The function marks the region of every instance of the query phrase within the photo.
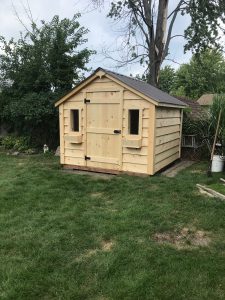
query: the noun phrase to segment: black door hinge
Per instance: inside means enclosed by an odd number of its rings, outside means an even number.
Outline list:
[[[85,160],[90,160],[91,158],[85,155]]]
[[[84,101],[85,105],[87,103],[90,103],[90,100],[85,98]]]

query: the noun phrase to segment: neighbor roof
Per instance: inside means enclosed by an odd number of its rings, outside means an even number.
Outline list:
[[[87,81],[99,71],[101,71],[124,84],[129,87],[135,90],[158,103],[159,105],[178,106],[183,107],[187,106],[185,103],[170,95],[151,85],[143,81],[127,76],[111,71],[99,67],[87,78],[79,84],[74,88],[74,93],[75,93],[78,87],[82,84],[82,85]],[[64,97],[60,100],[56,102],[56,106],[60,104],[70,97],[72,92],[69,92],[68,97],[66,96]]]
[[[192,111],[188,112],[189,116],[193,119],[197,119],[201,117],[203,115],[204,111],[204,110],[199,103],[195,100],[190,99],[185,97],[180,96],[176,96],[177,98],[183,102],[192,109],[190,110]]]
[[[203,94],[197,101],[200,105],[204,106],[208,106],[213,104],[213,99],[216,94]]]

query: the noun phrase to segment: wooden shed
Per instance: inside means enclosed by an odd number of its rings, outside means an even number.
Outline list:
[[[62,165],[67,168],[113,173],[125,172],[147,174],[152,175],[180,157],[182,121],[182,110],[186,105],[177,99],[142,81],[100,68],[92,74],[61,99],[54,104],[59,107],[60,131],[60,160]]]

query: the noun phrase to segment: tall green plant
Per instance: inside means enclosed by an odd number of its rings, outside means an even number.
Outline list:
[[[224,144],[225,142],[225,94],[221,94],[219,95],[215,95],[214,97],[212,106],[210,108],[210,117],[211,125],[214,131],[215,132],[218,120],[218,117],[221,109],[221,118],[219,126],[218,140],[219,138]]]

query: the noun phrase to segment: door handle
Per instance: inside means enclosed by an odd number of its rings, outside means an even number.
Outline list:
[[[121,130],[114,130],[114,133],[117,134],[121,134]]]

